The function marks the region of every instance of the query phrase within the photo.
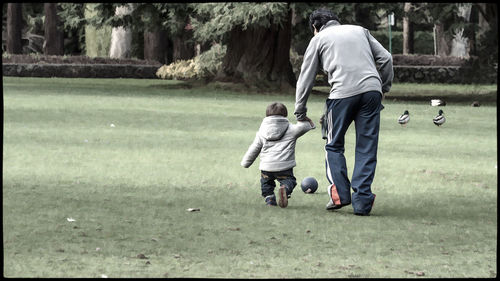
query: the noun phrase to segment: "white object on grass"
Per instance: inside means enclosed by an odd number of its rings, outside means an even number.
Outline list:
[[[114,128],[116,126],[114,124],[110,124],[110,127]]]
[[[70,222],[75,222],[76,220],[70,217],[71,218],[67,218],[67,221]]]
[[[198,208],[189,208],[185,210],[189,212],[200,211],[200,209]]]
[[[438,99],[432,99],[431,102],[431,106],[445,106],[446,104],[446,102],[442,100]]]

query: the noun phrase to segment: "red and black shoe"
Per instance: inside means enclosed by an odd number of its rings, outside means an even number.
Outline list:
[[[274,194],[272,195],[270,195],[265,197],[265,201],[267,206],[277,206],[276,197]]]
[[[327,190],[330,198],[329,202],[326,205],[326,210],[332,210],[339,209],[345,206],[350,205],[348,204],[343,204],[340,202],[340,198],[336,189],[336,188],[335,184],[331,184],[328,188]]]
[[[288,197],[286,189],[287,188],[283,185],[281,185],[278,192],[279,196],[278,197],[278,205],[282,208],[286,208],[288,204]]]

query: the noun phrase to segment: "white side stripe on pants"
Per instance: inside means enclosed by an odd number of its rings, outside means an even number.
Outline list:
[[[327,129],[328,127],[327,136],[327,143],[330,143],[333,137],[332,126],[332,111],[328,111],[327,118]],[[326,161],[327,177],[330,182],[333,183],[333,178],[331,172],[330,164],[328,161],[328,153],[326,150],[326,146],[325,149],[325,157]]]

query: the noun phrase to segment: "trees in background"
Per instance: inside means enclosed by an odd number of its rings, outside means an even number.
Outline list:
[[[296,81],[290,61],[289,52],[291,44],[291,21],[292,11],[289,3],[206,3],[194,5],[194,10],[198,18],[194,17],[193,24],[196,39],[202,42],[209,42],[213,41],[220,42],[228,47],[220,69],[215,78],[220,81],[242,82],[252,87],[272,89],[284,89],[294,86]]]
[[[111,44],[109,52],[109,56],[112,58],[130,58],[131,54],[132,42],[132,33],[130,29],[122,26],[112,27],[111,40]],[[121,16],[129,14],[133,8],[130,4],[126,5],[123,5],[115,8],[115,16]]]
[[[7,6],[7,47],[6,49],[8,53],[13,54],[22,54],[22,27],[23,29],[22,20],[22,3],[8,3]]]
[[[298,2],[294,3],[278,3],[221,2],[217,3],[129,3],[130,11],[122,14],[115,12],[125,3],[3,3],[4,32],[8,35],[3,40],[3,50],[12,53],[43,52],[47,54],[85,54],[86,47],[91,45],[88,37],[93,35],[84,30],[88,27],[124,28],[132,34],[128,39],[120,41],[132,46],[124,53],[131,57],[154,60],[167,64],[179,60],[187,60],[209,49],[214,42],[227,46],[221,69],[215,78],[222,81],[242,81],[250,85],[280,88],[295,84],[290,65],[289,49],[299,55],[303,54],[312,35],[309,29],[308,16],[315,8],[326,7],[335,12],[344,24],[359,24],[376,33],[387,41],[387,13],[394,12],[396,16],[396,25],[393,30],[403,31],[403,54],[413,54],[416,44],[422,45],[419,35],[423,30],[434,31],[436,45],[435,50],[438,55],[447,56],[465,51],[472,56],[484,57],[489,64],[495,64],[498,53],[497,3],[491,3],[321,3]],[[102,40],[95,48],[106,49],[112,43],[110,34],[108,38],[99,37],[91,42]]]
[[[194,43],[192,40],[192,32],[185,28],[189,25],[189,19],[188,15],[191,14],[191,6],[187,4],[165,3],[132,3],[130,12],[125,14],[115,13],[116,9],[124,4],[122,3],[100,3],[95,5],[94,9],[96,13],[94,16],[88,19],[88,23],[97,27],[107,26],[127,28],[134,34],[132,39],[142,52],[134,51],[141,58],[152,60],[156,60],[162,63],[171,62],[180,59],[188,59],[194,57]]]
[[[44,34],[45,38],[44,47],[44,55],[64,55],[64,34],[59,17],[57,13],[57,3],[44,3],[44,12],[45,16],[44,27]]]
[[[411,13],[412,3],[410,2],[405,2],[404,4],[403,25],[403,53],[404,55],[413,54],[414,52],[414,35],[413,24],[409,17],[410,11]]]

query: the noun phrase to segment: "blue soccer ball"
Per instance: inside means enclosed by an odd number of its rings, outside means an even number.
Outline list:
[[[307,177],[303,179],[301,183],[301,187],[304,193],[313,193],[317,190],[318,186],[318,184],[317,180],[313,177]]]

